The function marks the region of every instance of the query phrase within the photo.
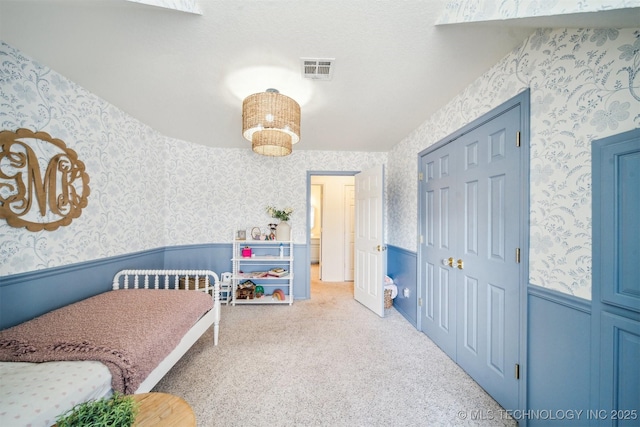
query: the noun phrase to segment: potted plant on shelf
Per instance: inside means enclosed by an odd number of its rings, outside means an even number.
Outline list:
[[[288,207],[282,210],[277,209],[271,205],[266,208],[267,213],[273,218],[279,219],[280,223],[276,227],[276,240],[281,241],[290,241],[290,233],[291,229],[288,223],[290,217],[293,212],[292,208]]]

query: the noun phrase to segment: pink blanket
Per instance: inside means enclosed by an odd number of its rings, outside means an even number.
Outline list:
[[[177,290],[131,290],[110,291],[53,311],[16,326],[0,331],[0,361],[33,362],[82,360],[96,360],[105,364],[112,372],[112,389],[127,394],[133,393],[149,374],[177,345],[182,337],[197,321],[200,317],[213,307],[212,297],[204,292]]]

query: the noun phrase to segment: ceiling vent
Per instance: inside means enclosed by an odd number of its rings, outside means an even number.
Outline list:
[[[333,58],[318,59],[308,58],[301,58],[302,70],[302,74],[304,78],[316,80],[330,80],[332,79],[334,63],[335,59]]]

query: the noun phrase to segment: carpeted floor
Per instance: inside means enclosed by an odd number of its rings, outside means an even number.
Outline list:
[[[193,407],[199,426],[446,426],[453,425],[498,426],[516,426],[515,420],[506,418],[500,406],[426,336],[411,325],[393,308],[386,310],[385,317],[380,318],[354,300],[352,283],[329,283],[312,280],[311,299],[295,301],[292,306],[222,306],[219,346],[212,346],[212,331],[208,331],[153,390],[182,396]]]

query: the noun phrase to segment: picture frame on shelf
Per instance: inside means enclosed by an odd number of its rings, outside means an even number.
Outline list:
[[[236,240],[246,240],[246,230],[237,230],[236,236]]]
[[[262,233],[260,228],[258,227],[252,227],[250,235],[253,240],[260,240],[261,236]]]

